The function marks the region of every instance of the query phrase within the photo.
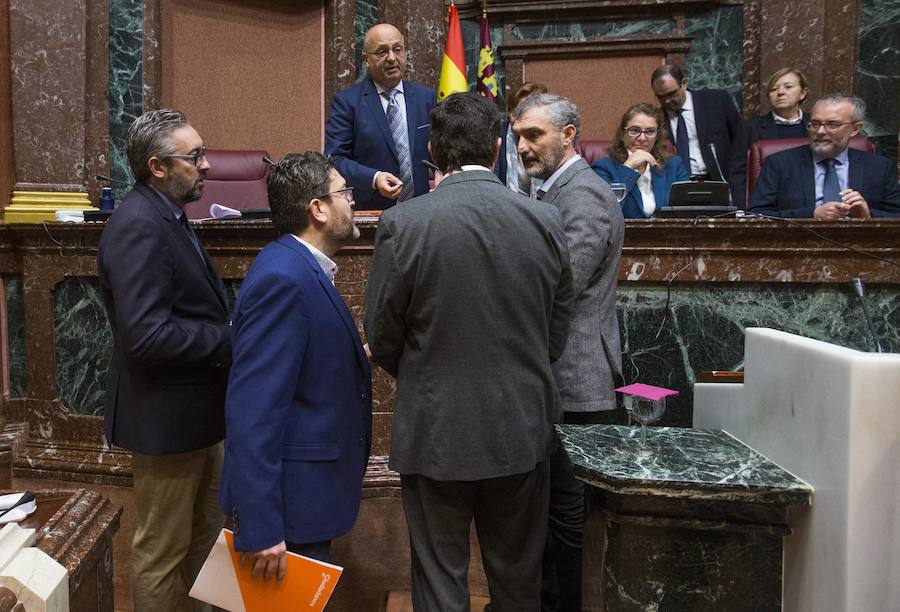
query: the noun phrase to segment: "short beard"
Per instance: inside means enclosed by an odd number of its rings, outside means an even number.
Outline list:
[[[560,142],[558,146],[549,151],[547,157],[542,159],[538,158],[536,165],[526,165],[526,171],[531,177],[546,180],[557,170],[566,153],[565,146]]]
[[[173,202],[181,206],[199,200],[202,196],[202,190],[198,187],[197,182],[203,178],[202,175],[191,184],[175,175],[170,175],[164,186],[166,194]]]

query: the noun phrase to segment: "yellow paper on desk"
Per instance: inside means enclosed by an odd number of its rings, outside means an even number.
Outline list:
[[[223,529],[202,568],[190,592],[191,597],[233,612],[268,612],[291,611],[301,609],[317,612],[323,610],[333,592],[344,568],[289,552],[287,572],[284,581],[279,582],[274,579],[251,578],[251,566],[241,567],[239,563],[242,553],[234,551],[233,534],[229,529]]]

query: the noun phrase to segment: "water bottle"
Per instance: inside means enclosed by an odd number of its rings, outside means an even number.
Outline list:
[[[100,200],[99,209],[102,210],[113,211],[115,207],[115,203],[114,199],[112,195],[112,191],[110,186],[103,186]]]

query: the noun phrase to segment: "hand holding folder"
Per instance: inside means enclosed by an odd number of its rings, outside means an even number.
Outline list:
[[[233,612],[274,612],[303,609],[315,612],[323,610],[331,596],[342,573],[343,568],[289,552],[286,553],[287,567],[284,581],[264,580],[262,576],[252,577],[252,564],[240,565],[241,552],[235,551],[232,531],[223,529],[202,568],[190,592],[191,597]]]

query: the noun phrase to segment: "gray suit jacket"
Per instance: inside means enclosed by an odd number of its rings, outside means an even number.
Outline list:
[[[419,474],[435,480],[477,480],[528,472],[546,458],[552,439],[552,423],[560,401],[550,363],[564,351],[571,311],[572,282],[561,219],[555,209],[510,191],[489,171],[473,170],[450,175],[434,191],[384,211],[380,219],[366,294],[364,323],[367,339],[375,361],[397,379],[389,466],[402,474]]]
[[[624,232],[624,222],[621,210],[607,183],[596,174],[583,158],[571,165],[550,187],[541,200],[551,204],[559,210],[563,220],[572,269],[575,300],[568,344],[563,356],[553,365],[562,398],[562,407],[564,411],[582,412],[614,409],[616,405],[614,388],[623,382],[620,339],[616,308],[616,289]]]

